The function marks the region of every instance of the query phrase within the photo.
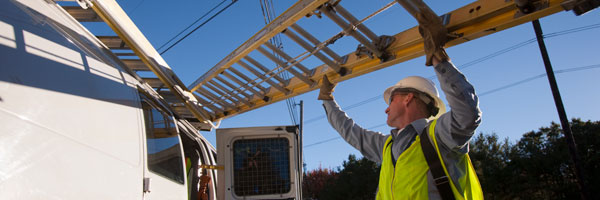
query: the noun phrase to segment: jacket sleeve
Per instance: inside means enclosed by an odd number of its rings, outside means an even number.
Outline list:
[[[481,121],[481,112],[479,108],[479,102],[473,87],[462,73],[450,62],[443,62],[434,67],[442,89],[444,93],[451,111],[444,114],[439,118],[435,129],[437,138],[441,140],[445,147],[455,152],[468,153],[468,142],[473,135],[475,130],[479,125]]]
[[[381,163],[383,147],[388,136],[383,134],[365,129],[356,124],[352,119],[347,116],[345,112],[341,110],[337,103],[333,100],[324,100],[323,103],[326,113],[329,122],[332,126],[340,135],[346,141],[355,148],[361,152],[363,156],[372,161]]]

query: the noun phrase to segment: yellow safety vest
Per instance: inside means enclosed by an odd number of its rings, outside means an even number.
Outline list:
[[[391,136],[387,139],[383,150],[381,171],[380,172],[379,187],[377,195],[377,200],[405,199],[429,199],[428,192],[427,174],[429,167],[422,152],[420,140],[418,134],[415,140],[408,149],[405,150],[398,158],[394,167],[391,154]],[[465,172],[464,176],[460,177],[458,181],[463,191],[458,191],[453,180],[450,178],[450,184],[453,192],[456,199],[460,200],[465,199],[483,199],[483,195],[479,181],[468,154],[464,154],[458,163],[463,165]],[[429,134],[434,144],[438,156],[441,162],[446,176],[450,177],[446,167],[441,156],[436,139],[434,135],[434,129],[437,119],[431,123],[429,130]]]

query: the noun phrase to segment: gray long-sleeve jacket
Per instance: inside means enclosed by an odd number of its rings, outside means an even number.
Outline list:
[[[451,62],[443,62],[434,67],[443,92],[445,93],[450,109],[450,111],[440,116],[435,127],[435,132],[436,140],[440,141],[440,152],[450,175],[455,183],[458,183],[458,178],[464,174],[464,171],[457,167],[458,159],[469,151],[468,142],[473,135],[476,128],[480,123],[481,119],[481,112],[478,105],[478,98],[475,93],[473,87]],[[385,142],[389,135],[385,135],[379,132],[370,131],[359,126],[341,110],[335,101],[326,99],[323,103],[329,121],[333,128],[350,144],[358,150],[368,159],[380,163],[382,162],[382,154]],[[395,129],[391,130],[391,135],[393,139],[392,150],[393,159],[395,160],[411,145],[415,138],[430,122],[423,118],[413,122],[402,129]],[[428,172],[428,187],[430,199],[441,199],[433,182],[431,172]]]

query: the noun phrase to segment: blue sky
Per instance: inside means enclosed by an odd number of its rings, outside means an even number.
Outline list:
[[[475,133],[495,133],[512,141],[518,140],[522,134],[559,121],[556,109],[548,82],[537,42],[524,43],[536,37],[530,22],[519,26],[447,49],[454,64],[464,73],[480,95],[480,106],[483,113],[482,123]],[[547,34],[596,24],[595,28],[546,38],[545,42],[555,71],[564,70],[556,74],[559,87],[568,117],[598,121],[600,111],[600,95],[596,86],[600,85],[600,44],[599,11],[597,9],[582,16],[576,16],[571,12],[561,12],[541,19],[542,30]],[[183,82],[189,85],[263,27],[264,21],[259,1],[240,0],[166,53],[162,55]],[[166,4],[162,1],[138,0],[119,0],[120,4],[156,48],[161,46],[184,28],[222,1],[220,0],[193,1],[185,0]],[[295,97],[296,103],[303,99],[305,106],[305,121],[312,120],[305,124],[304,145],[311,145],[303,151],[308,169],[338,167],[351,154],[361,154],[342,140],[323,117],[324,112],[320,101],[316,100],[318,90]],[[384,89],[406,76],[417,75],[429,78],[434,75],[432,68],[424,66],[424,56],[339,83],[333,96],[343,108],[381,95]],[[283,101],[223,120],[220,128],[283,125],[291,124],[287,104]],[[386,11],[364,23],[378,34],[395,34],[417,24],[398,4]],[[388,134],[390,128],[384,125],[386,104],[381,98],[347,110],[348,115],[363,127]],[[345,0],[340,3],[360,19],[392,1],[375,0],[371,1]],[[309,30],[321,30],[323,34],[314,33],[321,41],[342,30],[335,25],[321,22],[313,17],[305,22],[301,20],[300,25]],[[451,11],[467,4],[472,1],[446,1],[442,3],[429,1],[429,5],[439,14]],[[340,40],[332,48],[341,55],[354,51],[357,45],[350,40]],[[275,0],[274,7],[277,15],[283,13],[294,1]],[[520,44],[524,44],[515,49],[466,67],[464,65]],[[283,49],[294,51],[296,47],[283,36]],[[215,145],[215,131],[202,133]]]

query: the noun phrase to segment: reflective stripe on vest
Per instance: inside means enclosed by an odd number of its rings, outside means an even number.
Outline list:
[[[397,159],[395,167],[392,163],[391,149],[392,137],[388,137],[383,150],[378,192],[377,197],[378,200],[398,199],[429,199],[428,191],[427,174],[429,167],[426,161],[421,148],[419,135],[417,135],[415,140],[408,149],[405,150]],[[450,180],[452,190],[456,199],[483,199],[483,195],[479,181],[470,160],[468,154],[465,154],[457,164],[462,166],[466,173],[458,179],[459,185],[463,192],[458,191],[453,180]],[[443,161],[434,134],[435,125],[437,120],[434,120],[429,127],[429,134],[434,144],[439,158]],[[444,162],[442,163],[446,176],[450,177]]]

